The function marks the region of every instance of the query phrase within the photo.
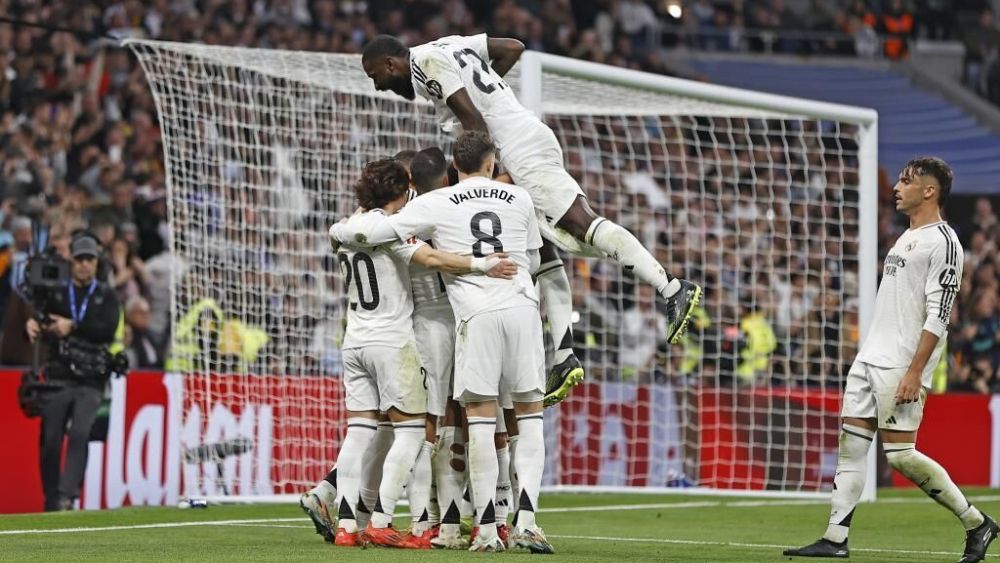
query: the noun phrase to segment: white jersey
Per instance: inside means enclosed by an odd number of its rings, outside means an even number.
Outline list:
[[[939,340],[922,374],[923,385],[928,386],[933,371],[940,359],[945,343],[951,308],[961,284],[964,255],[958,237],[946,222],[941,221],[916,229],[909,229],[897,240],[885,259],[882,279],[877,294],[872,324],[857,360],[875,366],[886,368],[908,367],[913,359],[922,331],[926,330],[938,336]]]
[[[528,251],[540,248],[542,242],[531,198],[523,188],[475,176],[450,187],[437,189],[416,198],[388,220],[396,233],[403,241],[414,237],[431,240],[437,249],[455,254],[482,257],[497,252],[506,252],[519,268],[515,279],[508,280],[479,275],[445,276],[447,291],[457,320],[464,321],[481,312],[526,305],[537,306],[538,298],[529,271]]]
[[[413,254],[423,243],[417,244],[394,242],[371,249],[356,251],[343,247],[338,253],[338,259],[344,276],[348,297],[347,327],[343,343],[343,349],[357,348],[370,345],[401,347],[413,339],[412,320],[413,304],[408,265]],[[358,227],[384,220],[385,215],[381,208],[351,216],[347,225]]]
[[[409,263],[409,272],[413,299],[415,311],[427,308],[451,308],[447,298],[446,288],[443,276],[440,272],[432,270],[414,262]],[[418,195],[412,189],[409,194],[409,201],[413,200]],[[415,238],[410,242],[416,242]]]
[[[533,146],[541,142],[554,142],[551,132],[533,113],[520,104],[511,88],[490,66],[486,33],[473,36],[448,36],[410,49],[411,74],[415,92],[433,103],[443,130],[452,132],[457,136],[460,131],[460,123],[445,101],[462,87],[466,90],[474,106],[479,110],[500,153],[503,164],[507,166],[506,156],[521,147]]]

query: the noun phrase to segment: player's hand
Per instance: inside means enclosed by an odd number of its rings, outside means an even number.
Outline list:
[[[897,405],[913,403],[919,401],[921,385],[920,374],[908,371],[897,386],[895,397]]]
[[[517,273],[517,265],[508,259],[508,254],[503,252],[499,252],[486,257],[486,274],[490,277],[506,279],[513,279]]]

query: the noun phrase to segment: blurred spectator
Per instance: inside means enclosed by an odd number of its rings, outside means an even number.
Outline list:
[[[133,368],[163,368],[164,360],[162,350],[151,336],[149,331],[150,315],[150,307],[148,302],[140,296],[133,296],[126,302],[125,311],[125,318],[130,335],[126,338],[126,352],[129,358],[129,365]]]
[[[984,95],[988,93],[988,77],[987,70],[990,64],[995,62],[997,58],[997,50],[1000,45],[1000,30],[997,29],[995,19],[992,10],[986,9],[981,12],[974,26],[971,26],[964,30],[961,39],[965,47],[964,79],[966,86]]]

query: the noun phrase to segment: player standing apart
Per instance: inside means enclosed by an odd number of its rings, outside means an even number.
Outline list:
[[[379,35],[365,46],[362,64],[377,90],[390,90],[412,101],[417,94],[433,102],[444,129],[457,131],[455,118],[465,131],[477,130],[491,134],[499,150],[499,159],[516,184],[529,191],[545,237],[573,254],[607,255],[657,290],[667,301],[667,339],[672,343],[680,340],[691,312],[700,299],[701,289],[697,284],[671,277],[630,231],[596,214],[575,179],[564,170],[562,151],[552,130],[520,104],[503,78],[523,52],[524,45],[515,39],[488,38],[482,34],[468,37],[451,36],[409,49],[392,36]],[[567,275],[556,252],[546,244],[537,277],[556,349],[553,368],[546,382],[546,406],[562,401],[583,376],[582,366],[572,351],[571,319],[572,301]]]
[[[928,157],[911,160],[902,170],[894,190],[897,210],[910,217],[910,228],[898,239],[886,258],[869,335],[849,372],[842,411],[843,422],[829,525],[822,539],[802,548],[786,550],[783,555],[848,558],[848,531],[865,483],[866,458],[877,429],[881,436],[889,464],[958,517],[966,531],[966,547],[960,563],[981,562],[998,530],[997,523],[968,502],[943,467],[914,448],[933,369],[938,363],[944,347],[950,313],[962,278],[963,250],[952,228],[941,218],[940,209],[950,191],[953,177],[950,167],[940,158]]]
[[[519,267],[516,277],[510,281],[468,276],[447,276],[445,285],[457,319],[455,353],[454,397],[464,405],[468,419],[470,476],[478,530],[470,551],[501,551],[506,548],[497,533],[494,499],[499,472],[494,442],[498,396],[509,393],[516,413],[520,439],[514,462],[520,482],[516,528],[510,536],[510,545],[550,554],[553,550],[535,520],[544,463],[542,400],[544,391],[544,354],[537,295],[529,272],[536,269],[541,237],[530,197],[524,189],[491,180],[497,150],[487,134],[472,130],[459,137],[454,146],[454,160],[461,181],[457,185],[428,192],[410,202],[403,210],[379,224],[362,229],[339,224],[331,228],[331,237],[341,242],[356,241],[374,245],[395,241],[429,237],[436,247],[445,251],[470,253],[477,257],[505,251]]]

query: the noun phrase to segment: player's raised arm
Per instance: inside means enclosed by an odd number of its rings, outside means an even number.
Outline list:
[[[518,60],[525,49],[525,45],[519,40],[512,38],[487,38],[487,48],[489,57],[492,62],[491,66],[499,76],[504,77]]]
[[[469,131],[476,130],[489,133],[488,127],[482,115],[472,101],[464,87],[446,99],[446,103],[462,124],[464,130]]]
[[[517,267],[515,263],[507,259],[507,253],[496,253],[486,257],[479,258],[459,255],[434,249],[427,245],[423,245],[413,253],[411,260],[427,268],[454,275],[461,275],[473,273],[482,274],[492,277],[507,279],[511,279],[517,274]]]

